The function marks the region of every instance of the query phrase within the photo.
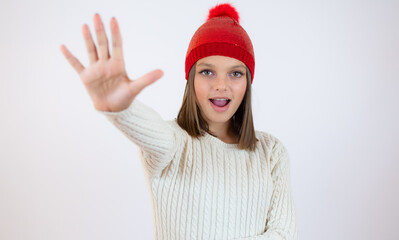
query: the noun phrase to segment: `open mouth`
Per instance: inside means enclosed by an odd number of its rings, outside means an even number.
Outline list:
[[[231,100],[227,98],[212,98],[214,99],[209,99],[212,103],[218,107],[223,107],[227,105]]]

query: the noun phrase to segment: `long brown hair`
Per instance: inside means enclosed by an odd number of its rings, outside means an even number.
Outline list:
[[[194,85],[194,79],[196,71],[196,64],[194,64],[190,70],[184,93],[182,105],[177,117],[177,122],[181,128],[187,131],[190,136],[197,138],[203,135],[202,131],[205,131],[209,133],[209,127],[206,121],[203,117],[196,101]],[[239,149],[245,149],[251,151],[255,149],[256,141],[257,141],[254,128],[251,103],[251,74],[248,68],[246,66],[246,71],[247,85],[245,94],[241,103],[235,114],[233,115],[232,120],[233,120],[232,129],[235,134],[239,138],[238,145]]]

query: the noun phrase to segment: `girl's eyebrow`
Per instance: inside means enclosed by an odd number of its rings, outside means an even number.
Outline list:
[[[214,67],[214,65],[206,63],[201,63],[196,66],[199,66],[203,65],[209,67]]]
[[[209,67],[214,67],[214,65],[213,64],[205,63],[200,63],[196,66],[198,67],[202,65]],[[240,65],[235,65],[231,67],[231,69],[235,68],[239,68],[240,67],[244,68],[246,67],[242,64],[238,64]]]
[[[245,65],[241,64],[237,65],[235,65],[230,68],[245,68]]]

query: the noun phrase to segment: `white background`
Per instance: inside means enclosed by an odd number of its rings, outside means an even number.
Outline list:
[[[80,27],[86,22],[93,29],[92,17],[97,11],[103,17],[108,33],[110,17],[115,16],[120,24],[128,73],[132,79],[158,67],[165,71],[164,77],[143,91],[139,98],[169,120],[176,116],[182,100],[184,85],[184,59],[191,36],[205,20],[209,9],[218,1],[161,1],[85,0],[53,1],[1,0],[0,15],[0,240],[152,239],[153,234],[151,205],[147,186],[135,146],[103,116],[95,111],[80,79],[61,54],[58,47],[63,43],[86,65],[88,61]],[[242,25],[250,35],[255,49],[256,67],[253,89],[253,105],[256,129],[271,133],[283,141],[291,156],[291,180],[301,240],[373,239],[398,240],[399,198],[398,176],[399,162],[399,0],[363,0],[231,1],[240,13]]]

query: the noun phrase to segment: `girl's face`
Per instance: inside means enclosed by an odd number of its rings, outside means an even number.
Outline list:
[[[197,104],[198,104],[202,114],[210,127],[213,125],[223,123],[228,123],[240,105],[245,94],[247,85],[246,68],[244,63],[236,59],[223,56],[210,56],[198,60],[196,64],[196,71],[194,79],[194,86]]]

